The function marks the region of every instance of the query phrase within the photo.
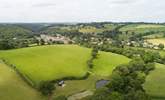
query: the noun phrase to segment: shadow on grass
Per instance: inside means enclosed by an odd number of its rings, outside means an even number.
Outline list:
[[[165,100],[165,96],[151,96],[153,100]]]

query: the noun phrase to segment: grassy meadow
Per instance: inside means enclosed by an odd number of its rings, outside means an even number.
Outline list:
[[[160,43],[165,45],[165,38],[158,38],[156,39],[147,39],[148,42],[154,44],[155,45],[159,45]]]
[[[36,84],[38,84],[42,81],[58,79],[65,77],[73,76],[76,77],[80,77],[84,76],[87,72],[89,72],[87,65],[87,60],[89,60],[91,56],[91,49],[86,48],[75,45],[53,45],[51,46],[42,46],[26,48],[10,50],[6,51],[0,51],[0,57],[6,60],[11,64],[17,65],[16,66],[16,68],[29,78]],[[122,64],[129,62],[130,59],[121,55],[115,54],[113,53],[99,52],[98,56],[96,60],[94,60],[94,66],[92,70],[90,70],[91,74],[87,79],[83,80],[71,80],[65,81],[66,85],[64,88],[60,87],[57,86],[57,88],[54,93],[55,93],[54,96],[63,95],[68,96],[84,91],[88,90],[89,91],[94,91],[95,89],[95,84],[97,80],[110,78],[109,77],[112,71],[117,65]],[[119,59],[123,59],[123,60],[119,62],[118,58]]]
[[[128,31],[129,32],[142,33],[154,31],[154,32],[157,31],[162,32],[160,31],[165,31],[165,26],[163,25],[149,24],[130,24],[128,25],[127,25],[121,28],[120,31],[124,32]]]
[[[26,75],[36,83],[38,83],[43,80],[52,80],[70,76],[81,77],[85,75],[89,71],[86,63],[89,58],[91,53],[91,49],[86,48],[75,45],[54,45],[52,46],[42,46],[26,48],[12,50],[4,51],[0,51],[0,57],[17,66],[17,67],[22,73]],[[95,84],[97,80],[104,79],[108,79],[112,71],[116,66],[122,64],[127,63],[131,60],[124,56],[108,52],[99,51],[97,59],[94,60],[94,66],[92,70],[90,70],[91,74],[87,79],[83,80],[71,80],[65,81],[66,87],[61,87],[57,86],[57,88],[54,92],[54,97],[61,95],[70,96],[83,91],[95,91]],[[43,100],[44,98],[40,96],[40,94],[30,87],[9,67],[3,64],[0,64],[0,70],[2,74],[0,80],[0,91],[6,91],[1,93],[0,92],[0,96],[6,100],[10,100],[10,97],[3,95],[8,94],[13,98],[17,98],[12,100],[17,100],[24,97],[28,97],[28,95],[32,95],[30,100]],[[150,73],[144,85],[144,87],[148,94],[155,98],[154,100],[164,100],[165,90],[164,82],[165,78],[163,75],[165,71],[165,65],[156,64],[156,69]],[[19,91],[15,94],[12,94],[15,90]],[[27,100],[25,98],[20,100]],[[18,93],[20,93],[19,95],[18,97]],[[7,89],[7,91],[4,90]]]
[[[61,95],[69,96],[79,93],[83,91],[89,91],[94,92],[95,88],[95,85],[98,80],[104,79],[108,79],[110,77],[106,77],[94,75],[90,75],[87,79],[83,80],[71,80],[65,81],[66,85],[65,87],[59,87],[58,85],[54,93],[54,97]]]
[[[101,28],[97,28],[93,26],[89,26],[81,27],[79,30],[79,32],[86,33],[101,33],[105,31],[109,31],[114,29],[118,26],[117,25],[111,24],[103,24],[105,25]]]
[[[126,57],[118,54],[117,54],[106,52],[99,52],[98,59],[95,59],[94,62],[94,66],[93,70],[94,74],[104,76],[109,76],[112,72],[115,67],[121,64],[125,64],[129,62],[131,60]],[[123,60],[120,60],[121,59]]]
[[[142,37],[145,39],[155,39],[164,37],[164,33],[162,32],[158,33],[145,36]]]
[[[17,73],[9,67],[4,64],[1,61],[0,64],[0,100],[48,100],[45,97],[41,96],[41,94],[34,89],[32,88],[21,79],[19,75],[15,74]]]
[[[60,79],[68,77],[74,77],[78,78],[83,77],[88,73],[90,73],[89,77],[85,79],[75,80],[65,80],[65,86],[60,86],[56,83],[54,84],[56,88],[53,93],[50,97],[53,100],[55,97],[63,95],[67,97],[71,97],[75,95],[78,95],[83,92],[92,93],[96,90],[96,82],[103,79],[107,80],[109,79],[114,68],[119,65],[128,63],[131,59],[119,54],[108,52],[99,51],[97,57],[93,61],[93,68],[88,68],[87,61],[91,59],[91,53],[92,49],[76,45],[48,45],[38,46],[33,44],[29,46],[31,47],[16,49],[4,50],[0,50],[0,100],[48,100],[49,97],[44,96],[38,91],[27,84],[15,70],[10,67],[7,63],[14,65],[19,72],[28,79],[34,84],[34,86],[38,87],[42,81],[48,81]],[[121,34],[117,34],[117,39],[125,41],[131,37],[137,34],[141,34],[143,39],[155,45],[159,45],[161,43],[165,45],[165,40],[164,36],[165,30],[165,25],[161,24],[143,24],[139,23],[131,24],[119,24],[103,24],[99,25],[91,24],[71,26],[57,26],[55,25],[43,28],[44,29],[38,29],[38,33],[59,34],[73,33],[80,32],[84,34],[85,37],[89,33],[95,37],[99,44],[100,38],[97,39],[97,33],[103,33],[107,31],[117,30],[119,25],[121,26],[119,30]],[[165,100],[165,65],[156,63],[156,69],[150,72],[150,74],[146,77],[146,81],[143,85],[145,90],[152,98],[152,100]],[[26,37],[27,34],[32,33],[28,28],[26,29],[18,27],[1,26],[0,31],[4,32],[4,34],[0,35],[1,37],[6,36],[12,37],[11,39],[17,35],[19,39],[20,31]],[[155,51],[159,52],[162,57],[165,56],[165,50],[159,50],[148,48],[136,47],[132,47],[124,46],[127,48],[142,49],[148,51]],[[146,35],[149,31],[150,35]],[[15,35],[13,33],[19,33]],[[114,40],[111,37],[110,40]],[[104,45],[109,45],[108,43]],[[5,61],[7,62],[5,65]]]
[[[90,91],[94,91],[95,89],[95,84],[97,80],[106,79],[108,79],[112,72],[115,67],[121,64],[124,64],[129,62],[131,60],[126,57],[121,55],[120,55],[112,53],[103,52],[99,52],[98,55],[97,59],[95,60],[94,61],[94,66],[92,70],[90,70],[91,72],[91,74],[87,79],[83,80],[72,80],[66,81],[66,86],[64,88],[60,87],[57,87],[57,90],[54,92],[59,94],[55,94],[55,96],[60,95],[65,95],[67,96],[78,93],[82,91],[86,91],[86,90]],[[119,62],[119,59],[121,59],[123,60]]]
[[[81,77],[85,75],[88,71],[87,62],[87,60],[89,60],[91,52],[91,49],[86,48],[74,45],[56,45],[52,46],[42,46],[26,48],[12,50],[4,51],[0,51],[0,58],[7,60],[10,64],[14,64],[17,68],[20,71],[26,76],[32,80],[35,84],[39,84],[42,81],[58,79],[71,76],[76,77]],[[99,55],[98,59],[94,62],[95,66],[92,72],[102,76],[109,76],[114,67],[118,65],[124,63],[128,63],[129,59],[123,56],[111,53],[100,52]],[[118,59],[122,58],[123,60],[119,64]]]
[[[145,81],[144,87],[147,93],[151,95],[154,99],[155,100],[165,100],[165,84],[164,86],[165,80],[165,74],[164,76],[165,70],[165,65],[160,64],[156,64],[156,69],[149,74],[149,76],[147,76],[146,83]]]
[[[7,60],[10,63],[16,65],[18,70],[19,70],[24,74],[30,78],[33,82],[37,84],[42,81],[51,80],[57,79],[70,76],[79,77],[81,77],[85,75],[88,69],[86,66],[86,61],[89,59],[91,51],[90,49],[84,48],[74,45],[56,45],[54,46],[43,46],[27,48],[11,50],[7,51],[0,51],[0,57]]]

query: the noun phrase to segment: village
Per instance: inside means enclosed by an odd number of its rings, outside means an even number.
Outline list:
[[[53,35],[44,34],[40,34],[40,36],[35,38],[39,41],[44,41],[45,44],[71,44],[75,43],[75,42],[67,37],[63,36],[59,34]]]

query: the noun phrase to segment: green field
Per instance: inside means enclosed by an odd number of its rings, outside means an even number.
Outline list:
[[[53,100],[55,97],[63,95],[67,97],[75,97],[73,96],[83,97],[84,95],[93,94],[96,89],[96,82],[103,79],[107,80],[110,79],[111,74],[114,68],[119,65],[128,63],[131,59],[119,54],[108,52],[99,51],[97,57],[93,61],[93,68],[89,68],[86,61],[91,60],[91,53],[92,49],[76,45],[48,45],[38,46],[35,44],[29,44],[30,47],[17,49],[5,50],[0,50],[0,100],[47,100],[50,98]],[[25,39],[30,38],[33,32],[44,33],[53,34],[51,35],[60,34],[69,36],[76,35],[73,33],[77,33],[81,32],[80,37],[84,38],[90,34],[89,37],[93,37],[95,41],[99,41],[103,38],[104,42],[104,38],[108,40],[116,40],[116,38],[121,41],[125,41],[131,39],[130,37],[136,38],[141,37],[145,40],[155,45],[162,43],[165,45],[165,25],[163,24],[131,23],[133,24],[119,23],[106,23],[98,24],[95,23],[91,24],[64,25],[53,25],[47,26],[43,25],[35,27],[34,26],[18,25],[14,26],[10,25],[0,25],[0,40],[6,38],[10,40]],[[165,100],[165,65],[156,63],[156,69],[150,72],[148,76],[146,77],[146,81],[143,85],[145,90],[152,98],[152,100]],[[44,96],[37,90],[40,85],[42,81],[62,80],[67,77],[70,78],[74,77],[78,79],[72,80],[64,80],[66,86],[60,86],[56,83],[54,83],[56,88],[51,96]],[[149,51],[155,51],[159,52],[162,57],[165,57],[165,50],[159,50],[148,48],[135,47],[131,47],[125,46],[125,48],[130,48]],[[106,37],[106,33],[111,33],[115,32],[120,33],[114,38],[110,38]],[[80,79],[78,78],[84,77],[87,73],[91,73],[88,77],[84,79]],[[28,81],[31,82],[34,88],[26,82]],[[15,70],[11,67],[15,66],[16,70]],[[17,69],[22,75],[17,73]],[[74,36],[71,39],[75,40]],[[25,81],[22,76],[27,80]],[[101,39],[99,38],[101,34]],[[109,32],[105,31],[113,31]]]
[[[87,26],[82,28],[81,29],[80,27],[79,32],[86,33],[100,33],[104,31],[103,29],[99,29],[91,26]]]
[[[156,32],[159,31],[157,32],[165,31],[165,26],[163,25],[149,24],[131,24],[127,25],[121,28],[120,31],[125,32],[125,31],[139,33],[151,32],[152,31]]]
[[[93,70],[94,74],[104,76],[109,76],[112,72],[115,67],[121,64],[124,64],[129,62],[131,60],[126,57],[118,54],[117,54],[106,52],[100,52],[98,56],[98,59],[94,60],[94,66]]]
[[[74,45],[54,45],[52,46],[42,46],[26,48],[10,50],[6,51],[0,51],[0,57],[6,60],[11,64],[17,65],[16,66],[18,70],[19,70],[25,75],[33,81],[34,83],[39,84],[39,82],[43,81],[44,80],[49,80],[60,79],[60,78],[72,76],[77,77],[81,77],[85,75],[89,70],[87,66],[87,60],[89,60],[91,56],[91,49],[86,48]],[[91,74],[87,79],[83,80],[71,80],[65,81],[66,86],[64,88],[56,86],[58,87],[55,91],[54,96],[62,95],[69,96],[86,90],[93,91],[95,90],[95,84],[97,80],[103,79],[107,79],[110,75],[112,71],[117,65],[121,64],[128,63],[130,59],[121,55],[115,54],[113,53],[99,52],[98,56],[96,60],[94,60],[94,66],[92,70],[90,70]],[[119,63],[118,59],[123,59]]]
[[[101,28],[98,28],[93,26],[89,26],[81,27],[79,28],[79,32],[86,33],[101,33],[105,31],[109,31],[114,29],[118,26],[117,25],[111,24],[103,24],[105,25]]]
[[[43,46],[27,48],[19,49],[4,51],[0,51],[0,57],[6,60],[11,64],[17,65],[16,66],[18,70],[19,70],[36,84],[40,83],[42,81],[58,79],[65,77],[73,76],[74,77],[81,77],[85,75],[88,71],[87,63],[87,60],[89,60],[91,52],[91,49],[85,48],[79,46],[73,45],[55,45],[53,46]],[[123,58],[124,59],[122,63],[126,63],[129,61],[126,57],[119,55],[111,53],[106,53],[103,52],[99,53],[100,57],[95,61],[96,67],[95,66],[93,72],[98,74],[96,75],[110,75],[110,74],[114,67],[120,64],[117,59]],[[113,62],[111,58],[115,58]]]
[[[86,90],[94,92],[93,91],[95,90],[95,86],[96,82],[97,81],[101,79],[108,79],[109,77],[98,76],[94,75],[90,75],[87,79],[81,80],[71,80],[65,81],[66,86],[65,87],[61,87],[57,86],[56,88],[57,88],[54,93],[54,96],[64,95],[67,96],[73,95],[79,93],[83,91],[88,91]]]
[[[121,55],[120,55],[112,53],[103,52],[99,52],[98,57],[95,61],[94,59],[94,67],[93,67],[91,75],[87,79],[83,80],[78,80],[66,81],[66,86],[64,88],[60,87],[57,87],[57,90],[55,92],[56,97],[58,95],[65,95],[67,96],[78,93],[79,92],[88,90],[93,91],[95,90],[95,84],[97,80],[104,79],[108,79],[112,72],[115,67],[120,64],[128,63],[131,60],[126,57]],[[122,59],[123,60],[119,62],[118,59]],[[57,93],[59,94],[56,94]]]
[[[90,56],[90,49],[83,48],[75,45],[64,45],[66,46],[61,45],[58,45],[54,46],[45,46],[26,48],[13,50],[5,51],[1,51],[0,53],[0,57],[7,60],[10,63],[16,65],[19,70],[24,74],[30,78],[33,82],[37,84],[41,81],[57,79],[65,77],[73,76],[76,77],[81,77],[85,75],[88,69],[86,66],[86,62],[89,58]]]
[[[43,80],[51,80],[58,79],[69,76],[80,77],[84,76],[89,70],[86,63],[90,59],[91,49],[86,48],[75,45],[54,45],[52,46],[42,46],[26,48],[11,50],[4,51],[0,51],[0,57],[17,66],[17,70],[18,69],[25,75],[27,75],[31,80],[37,84]],[[54,97],[61,95],[69,96],[84,91],[95,91],[95,84],[97,80],[104,79],[108,79],[111,73],[116,66],[122,64],[127,63],[131,60],[126,57],[121,55],[108,52],[99,52],[97,59],[94,60],[94,66],[92,70],[90,70],[91,74],[87,79],[83,80],[71,80],[65,81],[66,87],[61,87],[57,86],[57,88],[54,92]],[[22,97],[28,97],[30,94],[30,100],[42,100],[45,98],[40,96],[40,94],[30,87],[9,67],[3,64],[0,64],[0,69],[1,73],[0,80],[0,97],[5,98],[2,100],[9,100],[13,98],[12,100],[25,100],[27,99]],[[156,70],[152,71],[150,75],[147,78],[146,82],[144,86],[146,90],[152,97],[157,98],[154,100],[161,100],[165,99],[164,95],[165,89],[164,83],[165,78],[163,75],[165,72],[165,65],[156,64]],[[10,96],[6,96],[6,94],[9,95]]]
[[[144,86],[146,90],[147,93],[151,95],[154,99],[155,100],[165,100],[165,84],[164,86],[165,82],[165,74],[164,76],[165,70],[165,65],[160,64],[156,64],[156,69],[149,74],[149,77],[148,75],[145,83]]]
[[[99,28],[97,25],[87,24],[89,25],[85,25],[81,24],[83,25],[68,26],[55,26],[57,25],[46,28],[42,28],[44,29],[40,31],[43,32],[51,34],[55,34],[60,33],[58,34],[72,32],[76,30],[83,33],[101,33],[105,31],[110,31],[121,25],[123,24],[120,24],[106,23],[105,24],[99,25]]]
[[[147,39],[148,42],[154,44],[155,45],[164,44],[165,46],[165,38],[159,38],[155,39]]]
[[[164,33],[162,32],[158,33],[149,35],[142,37],[145,39],[155,39],[164,37]]]
[[[149,24],[128,24],[118,30],[122,32],[123,33],[119,35],[119,38],[122,40],[126,40],[135,35],[136,34],[140,34],[145,36],[142,37],[146,38],[161,37],[165,36],[163,34],[165,31],[165,26],[163,25]],[[146,33],[149,32],[150,34],[151,35],[147,34],[149,35],[144,34]]]
[[[20,77],[20,76],[17,75],[13,69],[12,71],[12,69],[1,62],[0,63],[0,100],[47,100],[43,98],[46,98],[39,95],[41,94],[39,93],[24,82]]]

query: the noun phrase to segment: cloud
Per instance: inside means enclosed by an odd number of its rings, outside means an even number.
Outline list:
[[[124,5],[135,4],[141,2],[143,0],[110,0],[112,4],[119,5]]]
[[[42,7],[40,8],[45,7],[55,7],[57,5],[54,3],[39,3],[37,4],[33,4],[32,7]]]
[[[113,0],[112,3],[115,4],[129,4],[132,3],[130,4],[135,3],[141,0]]]
[[[4,21],[11,22],[9,21],[22,22],[73,22],[81,22],[102,21],[158,21],[165,22],[165,11],[162,9],[165,9],[165,0],[159,0],[159,2],[156,0],[0,0],[0,22]]]

